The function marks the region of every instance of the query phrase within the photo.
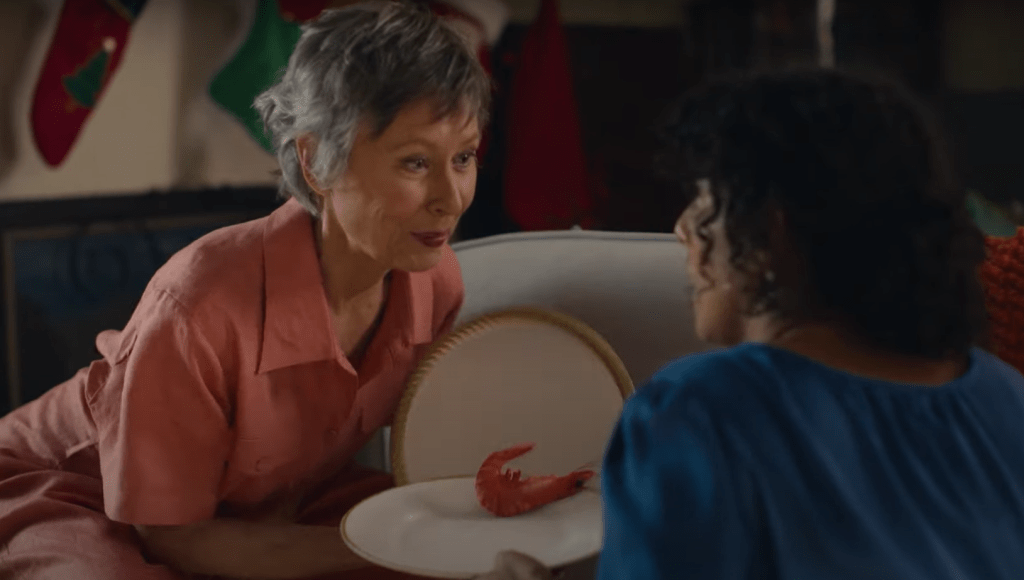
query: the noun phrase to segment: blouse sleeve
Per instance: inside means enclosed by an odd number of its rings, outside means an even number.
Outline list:
[[[97,430],[105,509],[112,520],[139,525],[184,525],[214,517],[219,489],[231,444],[229,420],[230,415],[224,370],[213,343],[171,296],[156,291],[145,296],[122,335],[121,346],[105,378],[97,380],[87,397]]]
[[[601,482],[604,511],[604,545],[600,556],[598,578],[602,580],[645,579],[731,580],[748,577],[753,541],[745,531],[748,526],[735,499],[736,492],[730,472],[734,469],[725,462],[706,421],[695,411],[659,410],[645,395],[646,385],[627,404],[607,449]]]

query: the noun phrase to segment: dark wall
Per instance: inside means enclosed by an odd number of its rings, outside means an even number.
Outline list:
[[[675,96],[709,75],[724,71],[814,61],[816,42],[814,0],[692,0],[684,23],[674,28],[642,28],[565,26],[573,76],[594,195],[601,200],[597,227],[610,230],[667,231],[681,208],[673,187],[657,177],[653,164],[658,145],[651,129]],[[877,70],[899,78],[934,108],[950,139],[959,168],[968,186],[1001,203],[1024,197],[1024,93],[956,94],[943,88],[943,2],[936,0],[837,0],[833,33],[838,67]],[[503,145],[509,91],[526,25],[511,25],[494,52],[496,85],[492,140],[480,176],[477,200],[464,220],[461,235],[466,239],[517,230],[502,209]]]
[[[997,92],[971,93],[946,92],[938,99],[938,106],[953,148],[954,157],[966,185],[992,200],[1005,205],[1015,202],[1024,203],[1024,91],[1001,91]]]
[[[692,82],[694,75],[687,53],[689,46],[682,29],[566,26],[566,35],[585,151],[592,176],[592,194],[604,201],[599,206],[597,220],[599,229],[645,231],[669,231],[679,203],[674,203],[672,187],[654,176],[653,160],[657,146],[653,131],[657,119],[673,98]],[[463,220],[460,232],[463,240],[517,230],[502,209],[502,185],[505,150],[504,145],[509,93],[517,64],[517,57],[527,26],[513,25],[508,27],[494,51],[494,77],[497,88],[489,143],[480,174],[476,200]]]

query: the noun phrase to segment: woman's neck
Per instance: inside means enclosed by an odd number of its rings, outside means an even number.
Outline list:
[[[389,270],[370,257],[355,250],[342,230],[330,219],[321,218],[313,223],[315,233],[320,263],[329,305],[335,313],[348,309],[355,304],[379,300],[382,294],[384,282]]]
[[[748,319],[745,335],[747,341],[763,343],[799,354],[833,368],[861,376],[893,382],[927,385],[942,385],[964,374],[967,367],[967,356],[956,356],[940,359],[900,353],[874,346],[843,326],[835,323],[808,321],[784,321],[768,315]]]

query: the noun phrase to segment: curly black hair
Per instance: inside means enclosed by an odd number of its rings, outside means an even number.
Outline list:
[[[772,216],[781,211],[786,234],[799,256],[809,295],[780,301],[779,290],[769,279],[752,284],[752,312],[772,310],[791,317],[839,316],[872,345],[899,353],[937,358],[965,353],[985,335],[986,317],[977,271],[984,256],[984,239],[967,210],[965,189],[959,185],[936,124],[907,90],[892,80],[828,69],[803,68],[725,76],[687,93],[668,113],[661,136],[667,141],[671,175],[680,182],[687,205],[699,194],[697,180],[710,180],[714,210],[701,220],[695,234],[709,243],[708,225],[721,215],[730,247],[730,263],[740,271],[757,272],[759,255],[771,254]]]

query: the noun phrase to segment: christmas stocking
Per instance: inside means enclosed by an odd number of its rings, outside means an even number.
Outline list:
[[[301,22],[317,17],[327,4],[327,0],[258,0],[253,21],[243,42],[232,58],[214,78],[209,88],[210,94],[214,101],[239,120],[250,134],[267,152],[273,152],[273,147],[263,128],[262,121],[253,105],[254,98],[277,81],[301,35]]]
[[[258,0],[257,8],[246,37],[232,58],[213,79],[209,91],[213,100],[239,120],[254,139],[268,152],[273,152],[273,147],[263,129],[262,122],[253,106],[255,97],[277,81],[301,35],[300,24],[314,18],[325,8],[338,8],[358,2],[353,0]],[[432,9],[446,18],[450,18],[463,30],[486,64],[490,45],[498,38],[508,18],[508,9],[501,0],[445,0],[428,2]]]
[[[42,68],[31,107],[30,115],[34,140],[44,160],[51,166],[58,166],[63,162],[96,104],[119,66],[129,35],[131,25],[144,7],[147,0],[64,0],[54,36]]]
[[[595,204],[591,196],[576,102],[573,92],[566,41],[560,21],[557,0],[541,0],[539,15],[529,28],[524,39],[518,66],[512,82],[507,141],[507,157],[504,172],[504,200],[507,213],[522,230],[564,229],[577,225],[588,228],[592,223]]]

